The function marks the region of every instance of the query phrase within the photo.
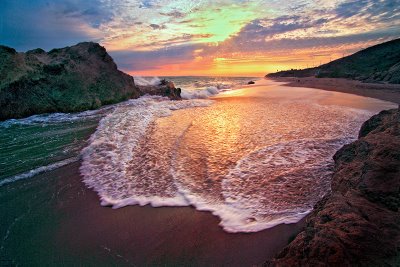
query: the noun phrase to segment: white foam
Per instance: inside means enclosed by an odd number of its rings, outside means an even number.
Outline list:
[[[108,110],[112,109],[114,106],[106,106],[102,108],[97,110],[90,110],[82,112],[76,113],[51,113],[47,114],[33,115],[29,117],[20,119],[11,119],[0,122],[0,127],[7,128],[14,125],[23,125],[42,124],[46,124],[66,122],[70,122],[82,120],[93,119],[98,118],[104,114]]]
[[[7,178],[0,180],[0,186],[1,186],[21,180],[29,178],[45,172],[51,171],[66,165],[70,164],[79,160],[79,158],[77,157],[73,157],[68,159],[67,159],[51,164],[44,166],[39,167],[21,174],[16,175],[12,177]]]
[[[227,232],[257,232],[283,223],[288,224],[298,222],[311,211],[313,206],[329,189],[329,167],[332,162],[331,157],[336,149],[345,143],[346,139],[337,139],[333,140],[298,140],[269,146],[253,152],[242,158],[223,180],[222,185],[224,200],[220,201],[204,198],[190,190],[181,182],[187,174],[179,168],[173,168],[174,180],[179,192],[192,206],[201,211],[208,211],[220,218],[220,226]],[[295,207],[285,206],[285,201],[282,197],[281,189],[289,183],[298,183],[299,174],[310,176],[301,181],[309,184],[308,189],[311,193],[305,198],[297,197]],[[265,182],[274,179],[282,174],[282,170],[287,170],[285,182],[280,181],[278,186],[267,188]],[[265,195],[275,197],[269,200],[270,205],[260,201],[265,200]],[[277,190],[276,194],[273,193],[273,188]]]
[[[155,85],[159,85],[161,81],[158,77],[146,78],[144,78],[140,76],[135,76],[134,79],[135,84],[142,86]]]
[[[209,97],[220,93],[220,90],[216,87],[212,86],[204,89],[187,90],[183,89],[181,93],[181,97],[184,99],[204,99]]]
[[[227,232],[254,232],[283,223],[293,223],[298,221],[311,211],[315,203],[324,196],[330,188],[330,167],[333,163],[331,158],[335,151],[345,143],[346,139],[335,139],[333,140],[296,140],[271,146],[252,152],[237,162],[236,166],[230,171],[223,182],[223,194],[226,200],[226,204],[234,210],[234,216],[226,212],[219,215],[222,219],[221,224]]]
[[[138,205],[142,206],[146,205],[150,205],[153,207],[179,206],[188,206],[189,204],[183,195],[178,194],[174,197],[170,197],[148,196],[142,196],[138,195],[122,199],[110,199],[105,196],[101,196],[101,206],[112,206],[113,209],[115,209],[131,205]]]
[[[133,178],[129,169],[132,165],[131,161],[135,158],[140,160],[141,155],[138,155],[139,143],[145,137],[147,132],[156,118],[169,116],[173,110],[195,107],[204,107],[209,105],[213,102],[209,100],[199,100],[171,101],[166,98],[154,96],[146,96],[138,99],[132,100],[118,107],[111,113],[101,120],[96,131],[91,137],[88,145],[82,152],[82,157],[83,161],[80,170],[85,182],[87,186],[97,191],[102,201],[102,205],[110,205],[116,208],[122,207],[128,205],[144,205],[149,204],[153,206],[181,206],[188,205],[187,201],[175,191],[171,189],[163,195],[150,194],[145,190],[140,191],[131,184]],[[146,179],[146,177],[138,177],[141,178]]]
[[[198,81],[193,84],[193,86],[196,88],[214,88],[220,90],[229,89],[243,83],[238,83],[223,81],[225,82],[218,81],[214,82],[216,81],[210,82],[211,81],[206,82],[202,81]]]
[[[224,81],[197,81],[187,87],[183,87],[181,95],[182,99],[204,99],[218,94],[222,92],[232,90],[243,87],[248,84],[244,80],[234,81],[229,79]]]
[[[174,110],[211,105],[211,100],[170,101],[161,97],[144,97],[121,104],[100,121],[97,131],[91,137],[89,146],[82,151],[83,162],[80,170],[87,185],[97,191],[101,199],[101,204],[118,208],[128,205],[175,206],[193,205],[197,210],[208,211],[220,218],[220,224],[226,232],[256,232],[280,224],[297,222],[312,210],[313,205],[329,190],[333,153],[341,146],[351,140],[367,114],[353,112],[342,107],[324,106],[292,100],[287,102],[263,104],[251,107],[252,117],[234,118],[249,113],[242,111],[224,119],[218,116],[225,116],[223,104],[219,103],[197,119],[198,110],[182,112],[178,118],[156,119],[162,117],[170,116]],[[239,153],[232,148],[243,147]],[[220,166],[223,157],[229,159]],[[207,95],[217,92],[214,87]],[[233,127],[228,127],[231,118]],[[256,121],[246,122],[254,117]],[[215,123],[220,118],[222,124]],[[194,98],[200,95],[190,95]],[[229,106],[233,110],[237,107]]]

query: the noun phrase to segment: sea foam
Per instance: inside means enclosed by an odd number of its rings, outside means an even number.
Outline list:
[[[41,166],[37,168],[28,171],[17,175],[0,180],[0,187],[7,184],[15,182],[21,180],[30,178],[39,174],[54,170],[66,165],[70,164],[79,160],[79,157],[73,157],[67,159],[50,164],[45,166]]]
[[[197,210],[208,211],[220,218],[220,224],[226,232],[256,232],[283,223],[296,223],[312,210],[314,204],[330,190],[330,178],[333,166],[332,157],[336,150],[353,139],[359,126],[371,113],[353,109],[330,105],[324,106],[296,98],[278,102],[274,99],[236,105],[228,101],[222,101],[210,106],[213,101],[198,99],[179,101],[171,101],[161,97],[143,97],[120,105],[101,120],[96,132],[91,136],[88,146],[82,152],[83,161],[80,170],[85,183],[97,192],[103,205],[118,208],[130,205],[173,206],[194,206]],[[180,113],[176,116],[171,116],[174,110]]]
[[[132,100],[120,106],[101,120],[96,132],[92,135],[89,141],[89,145],[82,152],[83,161],[80,170],[85,182],[87,186],[97,191],[102,201],[102,205],[111,206],[115,208],[136,204],[141,205],[151,204],[153,206],[184,206],[188,204],[184,197],[174,190],[166,188],[161,197],[150,192],[137,190],[127,181],[137,178],[144,180],[149,178],[149,171],[142,170],[141,174],[143,177],[132,176],[132,160],[142,160],[142,155],[149,150],[139,153],[139,142],[146,137],[155,119],[171,115],[171,111],[188,108],[209,106],[213,101],[209,100],[171,101],[165,98],[146,96],[135,100]],[[153,172],[160,168],[155,166]],[[162,179],[162,177],[154,177],[154,179]]]

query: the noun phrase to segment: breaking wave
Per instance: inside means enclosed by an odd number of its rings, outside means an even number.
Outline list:
[[[90,139],[90,145],[82,151],[83,162],[80,170],[86,184],[99,193],[103,205],[111,205],[116,208],[134,204],[144,205],[149,204],[153,206],[177,206],[188,205],[182,196],[176,194],[172,184],[165,186],[162,196],[152,195],[151,191],[139,191],[125,180],[130,178],[132,183],[135,179],[149,179],[154,178],[155,182],[159,178],[159,168],[169,168],[169,165],[157,165],[157,162],[143,170],[136,170],[131,166],[138,166],[132,162],[142,162],[146,157],[146,153],[157,152],[153,151],[140,149],[140,141],[145,140],[155,119],[171,115],[171,111],[188,108],[209,106],[212,102],[211,100],[171,101],[161,97],[143,97],[136,100],[132,100],[129,105],[119,107],[100,121],[97,130]],[[158,185],[156,189],[160,190],[162,186]]]
[[[135,76],[134,79],[135,84],[142,86],[155,85],[159,85],[161,81],[158,77],[146,78],[139,76]]]
[[[249,111],[240,111],[226,103],[209,106],[214,101],[198,99],[181,101],[170,101],[160,97],[144,97],[117,108],[101,120],[96,132],[91,136],[89,144],[82,152],[83,161],[80,170],[86,185],[98,193],[102,205],[118,208],[130,205],[173,206],[194,206],[197,210],[210,211],[221,219],[220,225],[228,232],[255,232],[283,223],[295,223],[311,211],[313,205],[330,190],[330,178],[332,170],[332,157],[336,150],[354,138],[356,129],[370,113],[366,112],[355,113],[342,107],[326,107],[310,103],[275,103],[249,104]],[[172,116],[172,111],[177,111],[180,115]],[[243,117],[243,122],[237,122],[238,117]]]
[[[204,99],[214,95],[216,95],[220,93],[220,91],[217,87],[211,86],[213,87],[207,87],[206,89],[188,90],[183,89],[181,93],[181,97],[184,99]]]

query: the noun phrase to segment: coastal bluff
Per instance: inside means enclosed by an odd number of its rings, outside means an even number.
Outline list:
[[[40,48],[21,53],[10,47],[0,45],[0,121],[13,118],[23,118],[31,115],[56,112],[76,112],[98,108],[104,105],[117,103],[128,99],[135,98],[147,93],[166,96],[172,99],[180,99],[180,90],[176,89],[171,82],[150,87],[136,85],[133,77],[119,70],[112,58],[107,52],[105,48],[96,43],[90,42],[83,42],[73,46],[53,50],[46,52]]]
[[[400,216],[399,212],[400,202],[400,109],[383,111],[372,117],[361,126],[358,140],[342,147],[334,156],[335,165],[331,192],[315,205],[313,212],[307,216],[305,227],[288,246],[273,259],[267,262],[265,266],[398,266],[400,262]]]
[[[273,73],[267,74],[265,78],[278,78],[291,77],[302,78],[306,77],[327,78],[342,78],[361,81],[368,83],[377,83],[400,84],[400,38],[372,46],[350,55],[313,68],[284,70]]]
[[[133,77],[118,70],[117,66],[107,52],[105,48],[96,43],[84,42],[74,46],[57,49],[46,52],[41,49],[30,50],[24,53],[18,53],[12,48],[0,46],[0,120],[12,118],[20,118],[35,114],[57,112],[75,112],[98,108],[103,105],[115,103],[131,98],[139,97],[140,93],[134,83]]]

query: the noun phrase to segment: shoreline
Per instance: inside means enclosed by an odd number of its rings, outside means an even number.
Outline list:
[[[363,83],[359,81],[340,78],[324,78],[306,77],[302,78],[292,77],[280,77],[278,78],[268,78],[266,79],[281,82],[285,82],[285,86],[296,87],[302,87],[320,89],[322,90],[339,92],[374,98],[395,103],[400,104],[400,84],[389,84],[367,83]]]
[[[286,247],[291,239],[303,228],[307,221],[308,215],[295,224],[281,224],[265,230],[253,233],[226,233],[219,224],[221,220],[209,212],[198,211],[193,207],[164,207],[154,208],[149,205],[141,206],[136,205],[115,209],[100,206],[98,194],[84,185],[78,170],[79,162],[76,167],[69,169],[70,175],[69,181],[75,188],[62,198],[71,199],[70,203],[64,207],[60,207],[59,213],[70,214],[67,219],[62,221],[58,237],[59,243],[66,244],[74,250],[74,258],[82,259],[86,255],[98,254],[99,243],[104,247],[100,251],[105,252],[114,257],[132,264],[171,265],[181,264],[188,265],[235,265],[239,266],[248,265],[259,265],[272,258]],[[244,96],[253,97],[260,97],[264,92],[264,88],[261,84],[260,90],[246,89],[240,91],[234,90],[227,97],[219,96],[220,101],[237,101]],[[86,224],[78,226],[80,234],[74,237],[70,236],[82,220]],[[76,192],[86,192],[77,196]],[[322,96],[327,94],[321,92]]]
[[[59,198],[66,200],[56,204],[56,212],[63,215],[64,219],[60,223],[56,236],[56,243],[63,244],[62,250],[69,251],[76,261],[81,260],[90,255],[94,256],[103,262],[112,259],[110,263],[120,263],[138,265],[154,264],[159,265],[190,264],[188,265],[228,264],[233,266],[262,264],[265,260],[271,258],[288,244],[289,240],[300,231],[305,223],[304,219],[295,224],[282,224],[275,227],[254,233],[226,233],[219,224],[219,218],[208,212],[201,212],[192,207],[160,207],[156,208],[149,205],[141,206],[136,205],[115,209],[101,206],[96,192],[85,186],[79,173],[80,161],[61,168],[56,171],[65,175],[67,180],[61,179],[57,181],[58,187],[63,187],[66,183],[70,185],[68,189],[62,192]]]
[[[400,177],[399,138],[400,108],[382,111],[364,122],[359,131],[358,140],[344,146],[336,152],[333,158],[335,162],[335,169],[332,179],[332,191],[316,204],[312,213],[307,216],[307,224],[294,240],[270,261],[265,262],[267,266],[283,266],[302,265],[323,266],[327,265],[340,266],[398,266],[400,258],[398,249],[400,241],[400,232],[398,211],[400,206],[398,188]]]
[[[29,261],[30,264],[45,265],[63,264],[68,265],[92,265],[97,263],[104,265],[175,265],[180,264],[196,266],[211,265],[230,265],[235,266],[260,265],[277,255],[306,225],[308,215],[296,224],[282,224],[256,233],[227,233],[219,225],[219,218],[208,212],[197,211],[194,207],[174,207],[128,206],[118,209],[101,206],[97,192],[86,187],[79,172],[80,160],[49,172],[40,174],[31,179],[17,182],[13,185],[6,185],[7,188],[16,188],[8,205],[22,214],[9,219],[22,218],[19,227],[27,230],[12,234],[7,239],[5,255],[24,265]],[[247,102],[265,89],[253,90],[249,88],[246,92],[247,97],[242,98]],[[244,93],[235,89],[225,101],[229,101]],[[1,195],[5,191],[0,191],[0,201],[8,198]],[[11,230],[14,222],[6,223]],[[22,235],[24,242],[20,244]],[[288,87],[285,92],[291,91]],[[5,207],[0,207],[0,211]]]

